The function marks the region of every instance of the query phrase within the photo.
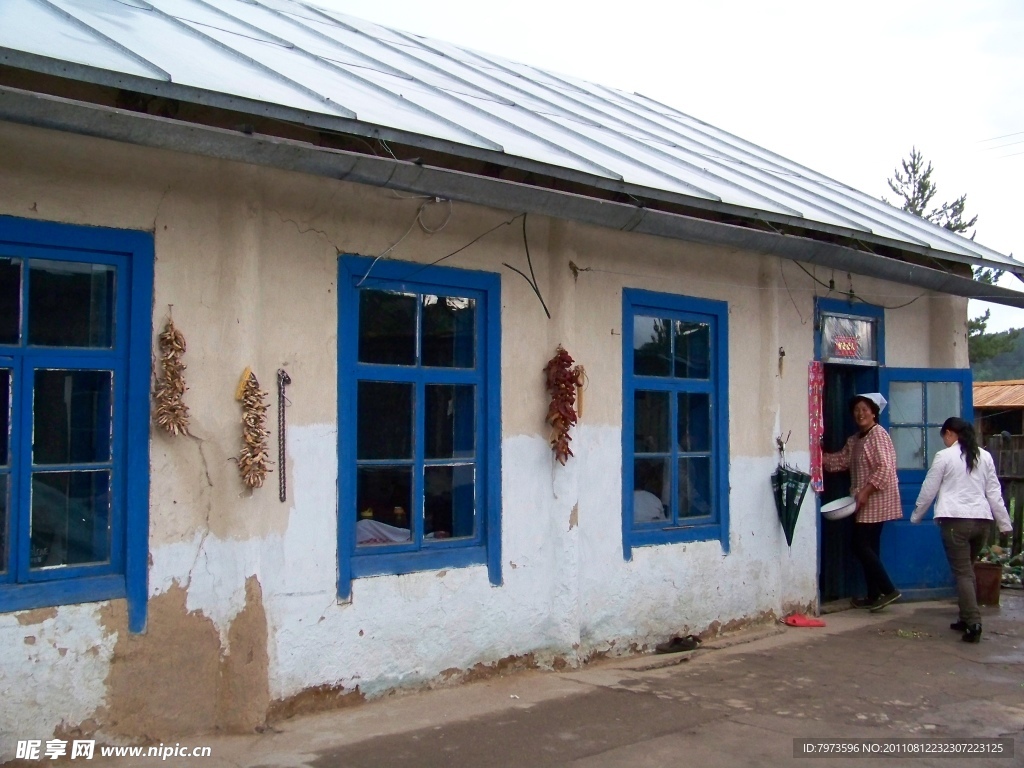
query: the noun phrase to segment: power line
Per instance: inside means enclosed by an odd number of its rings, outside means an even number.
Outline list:
[[[1016,132],[978,141],[977,143],[984,143],[989,141],[993,141],[1014,136],[1020,135],[1024,135],[1024,131],[1019,131],[1021,132]]]

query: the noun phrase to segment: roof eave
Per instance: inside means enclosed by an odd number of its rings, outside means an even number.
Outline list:
[[[282,138],[222,129],[0,86],[0,120],[135,144],[248,163],[511,210],[524,211],[615,229],[643,233],[667,238],[741,248],[955,295],[1024,308],[1024,293],[985,284],[941,270],[913,264],[809,236],[772,232],[671,212],[411,162],[322,147]],[[942,261],[964,262],[963,256],[925,249],[925,254]],[[980,265],[1004,269],[1002,262],[977,260]],[[907,251],[906,244],[886,241],[886,246]],[[799,219],[801,229],[812,230],[807,221]],[[742,218],[740,210],[729,211]]]

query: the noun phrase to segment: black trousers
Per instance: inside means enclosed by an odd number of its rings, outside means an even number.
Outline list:
[[[895,591],[895,587],[891,581],[880,558],[880,540],[884,522],[879,523],[855,523],[853,527],[853,551],[863,568],[867,589],[867,598],[872,600]]]

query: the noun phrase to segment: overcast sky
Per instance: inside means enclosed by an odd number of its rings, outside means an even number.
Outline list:
[[[976,241],[1024,261],[1024,28],[1024,3],[1019,0],[870,0],[843,4],[818,0],[686,0],[614,3],[572,0],[523,0],[503,4],[464,0],[308,0],[392,28],[427,36],[651,97],[874,196],[893,198],[885,182],[914,145],[933,163],[939,203],[966,193],[969,215],[977,214]],[[992,305],[991,331],[1024,326],[1024,311]],[[987,306],[972,301],[972,316]],[[1024,289],[1014,277],[1010,287]]]

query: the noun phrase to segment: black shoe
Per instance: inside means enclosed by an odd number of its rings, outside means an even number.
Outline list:
[[[964,632],[968,629],[968,624],[964,620],[960,619],[950,624],[950,629],[955,631]]]
[[[897,590],[895,590],[879,597],[870,605],[869,610],[872,612],[877,612],[889,605],[895,602],[901,598],[901,593]]]
[[[982,633],[982,624],[970,624],[962,636],[962,641],[972,643],[979,643]]]
[[[669,641],[656,645],[656,653],[676,653],[695,650],[701,643],[701,639],[694,635],[689,635],[685,637],[673,637]]]
[[[857,597],[851,599],[851,607],[858,609],[868,609],[876,602],[870,598],[855,598]]]

